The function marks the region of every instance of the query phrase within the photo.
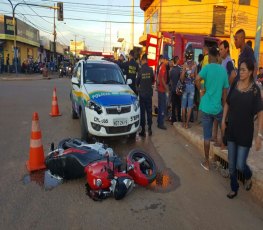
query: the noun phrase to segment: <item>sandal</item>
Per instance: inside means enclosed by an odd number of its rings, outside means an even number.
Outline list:
[[[237,196],[237,194],[239,193],[232,191],[228,193],[227,196],[229,199],[232,199]]]
[[[250,179],[246,180],[245,181],[244,186],[246,191],[249,191],[252,187],[252,180]]]
[[[206,171],[209,171],[209,163],[207,162],[202,162],[201,165]]]

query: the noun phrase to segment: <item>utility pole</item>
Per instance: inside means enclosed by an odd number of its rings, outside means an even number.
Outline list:
[[[254,53],[256,60],[256,61],[259,65],[259,57],[260,45],[262,30],[263,14],[263,1],[261,0],[262,1],[258,1],[258,14],[256,30],[256,35],[255,42]]]
[[[76,60],[77,55],[76,52],[76,36],[78,35],[75,35],[75,62]]]
[[[56,8],[54,3],[54,26],[53,24],[54,28],[53,35],[54,35],[53,46],[53,53],[54,51],[53,56],[53,60],[55,66],[56,52],[56,23],[55,16],[56,18],[55,12],[56,14]]]
[[[131,16],[131,42],[130,49],[131,51],[134,47],[134,0],[132,0]]]
[[[233,49],[234,37],[233,33],[234,31],[233,32],[234,24],[233,20],[234,16],[234,8],[235,0],[232,0],[232,5],[230,23],[230,45],[229,49],[231,54]]]

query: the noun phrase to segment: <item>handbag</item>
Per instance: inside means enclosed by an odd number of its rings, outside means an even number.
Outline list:
[[[222,141],[225,146],[227,146],[228,134],[228,128],[229,130],[228,126],[228,122],[224,123],[226,124],[226,126],[223,137],[222,136]]]
[[[222,141],[225,146],[227,146],[227,142],[229,133],[228,120],[228,113],[226,119],[225,124],[226,126],[223,137],[222,136]],[[233,90],[236,84],[236,82],[234,82],[231,86],[229,91],[228,96],[231,96]]]
[[[179,79],[176,86],[176,94],[178,95],[182,95],[184,93],[185,89],[186,85],[185,87],[185,82],[183,82]]]

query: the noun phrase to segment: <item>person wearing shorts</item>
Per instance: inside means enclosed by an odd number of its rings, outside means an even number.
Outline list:
[[[223,107],[222,102],[223,98],[223,104],[225,103],[227,95],[227,90],[229,87],[228,76],[226,71],[224,67],[217,63],[217,55],[218,53],[216,47],[211,47],[209,51],[209,64],[202,68],[202,69],[199,73],[196,78],[196,85],[199,91],[201,87],[201,80],[204,80],[205,87],[206,91],[201,100],[199,108],[202,112],[202,123],[203,129],[204,143],[205,161],[201,163],[202,167],[206,170],[209,170],[209,161],[210,141],[212,137],[212,133],[213,125],[214,120],[217,120],[219,124],[221,124]]]
[[[194,83],[196,75],[197,70],[196,65],[193,59],[194,55],[193,50],[190,48],[186,50],[185,55],[186,62],[183,66],[183,68],[180,79],[185,83],[185,89],[182,95],[182,106],[181,104],[182,110],[182,124],[184,128],[189,128],[189,123],[191,115],[192,110],[194,105],[195,85]]]

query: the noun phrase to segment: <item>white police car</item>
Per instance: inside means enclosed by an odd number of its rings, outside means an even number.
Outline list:
[[[140,124],[140,111],[138,98],[131,89],[128,84],[131,84],[131,80],[128,80],[126,85],[123,74],[117,65],[111,62],[100,60],[81,60],[76,64],[71,81],[72,81],[71,102],[72,100],[72,119],[80,118],[81,130],[81,138],[85,140],[89,140],[91,136],[101,136],[105,137],[110,136],[119,136],[128,135],[131,137],[135,137]]]

